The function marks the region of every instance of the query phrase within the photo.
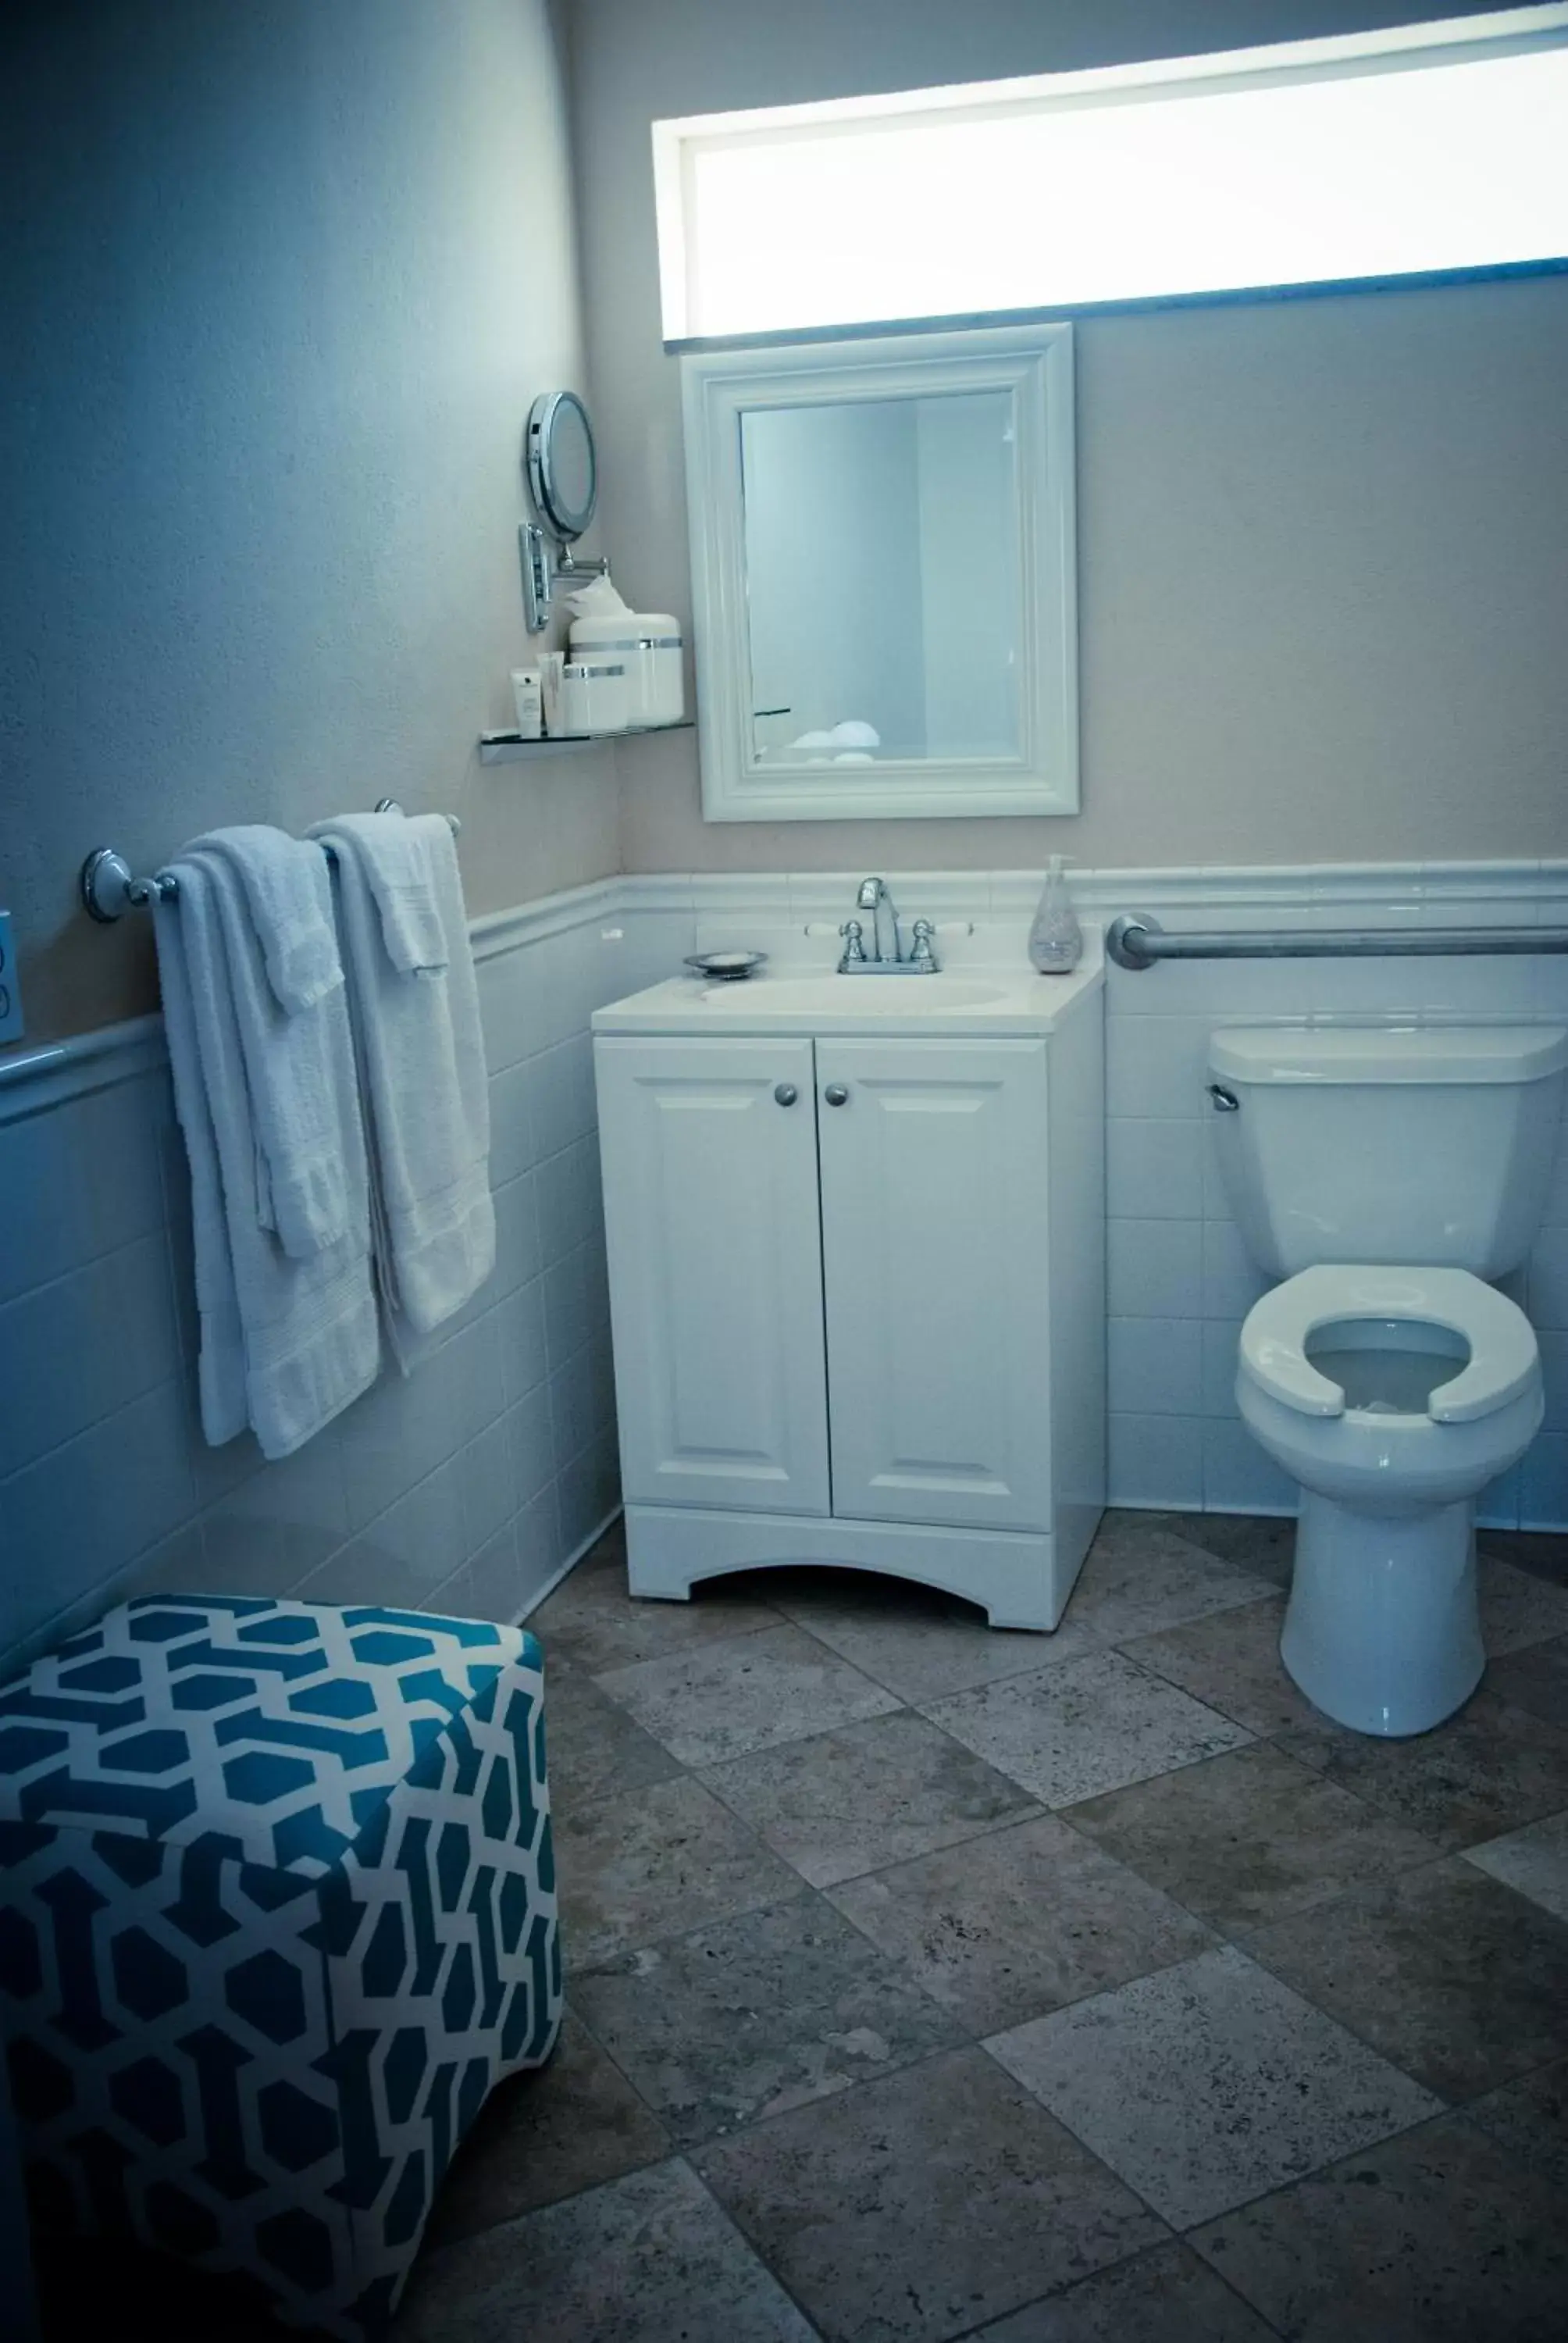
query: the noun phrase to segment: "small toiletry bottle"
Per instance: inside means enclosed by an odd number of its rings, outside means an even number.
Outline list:
[[[1029,942],[1030,958],[1035,969],[1041,973],[1070,974],[1077,966],[1084,948],[1081,930],[1070,900],[1063,873],[1064,856],[1051,856],[1046,883],[1031,925]]]
[[[560,706],[562,679],[567,656],[559,651],[541,653],[538,664],[541,689],[543,722],[546,734],[555,737],[564,730]]]
[[[514,669],[510,672],[514,696],[518,735],[524,739],[538,739],[542,734],[542,699],[540,673],[537,668]]]

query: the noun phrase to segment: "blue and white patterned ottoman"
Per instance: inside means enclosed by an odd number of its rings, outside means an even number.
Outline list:
[[[149,1597],[117,1608],[0,1694],[0,2010],[34,2203],[45,2228],[134,2237],[213,2270],[248,2273],[290,2320],[349,2338],[376,2334],[390,2317],[443,2169],[498,2078],[548,2057],[560,2024],[561,1991],[538,1644],[519,1629],[371,1608],[324,1609],[290,1601]]]

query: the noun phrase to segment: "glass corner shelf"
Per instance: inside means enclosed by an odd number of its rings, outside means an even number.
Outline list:
[[[551,735],[525,739],[514,729],[482,732],[479,741],[480,762],[485,765],[520,760],[543,755],[568,753],[595,748],[644,734],[694,729],[695,718],[685,718],[675,721],[654,725],[629,727],[621,731],[593,734]]]

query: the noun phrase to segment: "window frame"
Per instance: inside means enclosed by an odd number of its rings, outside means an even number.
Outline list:
[[[671,351],[779,347],[813,340],[1086,317],[1098,314],[1282,298],[1568,271],[1568,254],[1416,271],[1174,291],[985,311],[879,317],[739,332],[702,332],[695,286],[695,162],[705,149],[812,140],[843,131],[1051,112],[1166,90],[1212,93],[1400,71],[1450,57],[1467,61],[1568,46],[1568,0],[1296,42],[1148,60],[1089,70],[653,121],[651,137],[664,347]]]

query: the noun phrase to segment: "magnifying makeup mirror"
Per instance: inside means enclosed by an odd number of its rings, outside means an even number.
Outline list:
[[[557,581],[603,574],[608,566],[603,561],[578,563],[570,549],[590,524],[597,503],[598,481],[595,445],[588,410],[576,392],[562,390],[540,394],[530,409],[526,434],[526,468],[532,498],[542,523],[523,522],[519,530],[526,617],[530,632],[540,632],[548,624],[551,590]],[[545,547],[545,529],[557,540],[558,555],[552,569]]]
[[[564,546],[576,541],[588,527],[596,506],[598,483],[595,445],[588,412],[581,399],[570,390],[541,394],[531,408],[527,429],[527,461],[531,494],[541,517]]]

